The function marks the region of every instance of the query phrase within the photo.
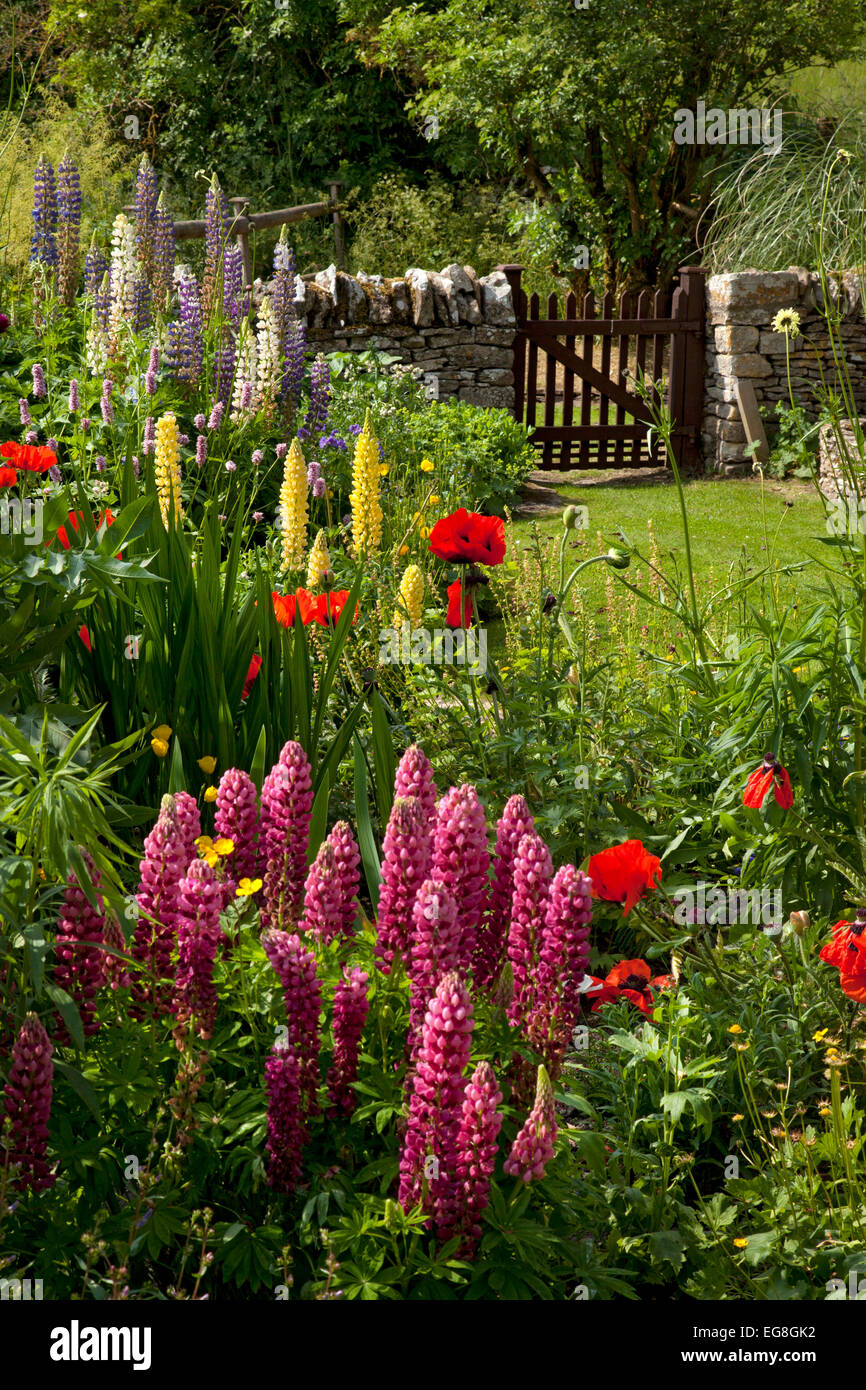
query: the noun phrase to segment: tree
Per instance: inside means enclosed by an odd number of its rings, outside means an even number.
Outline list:
[[[375,0],[343,0],[344,12],[354,24],[353,36],[367,61],[404,75],[415,89],[408,108],[423,117],[435,116],[442,131],[460,127],[475,130],[480,146],[508,173],[519,178],[535,198],[539,235],[548,237],[565,267],[573,265],[575,249],[586,244],[600,251],[605,285],[633,288],[667,282],[693,239],[694,225],[711,197],[713,172],[720,159],[720,146],[675,143],[675,112],[704,100],[708,107],[741,108],[769,102],[783,90],[785,75],[797,68],[850,56],[865,29],[861,0],[729,0],[722,11],[690,0],[618,0],[614,6],[597,0],[427,0],[401,8]]]

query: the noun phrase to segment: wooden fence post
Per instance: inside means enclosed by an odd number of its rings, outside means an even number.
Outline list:
[[[692,471],[700,470],[702,462],[700,438],[703,415],[703,398],[705,375],[706,269],[702,266],[686,266],[679,269],[680,284],[673,297],[672,318],[679,320],[689,320],[699,326],[686,332],[675,332],[672,338],[669,371],[668,403],[674,424],[681,430],[673,439],[675,457],[680,468]]]
[[[330,200],[334,210],[332,216],[334,231],[335,253],[335,260],[337,268],[342,271],[345,267],[344,225],[339,206],[339,199],[343,184],[339,181],[332,181],[330,185],[331,195]]]
[[[516,323],[516,334],[513,345],[513,378],[514,400],[512,413],[515,420],[522,422],[524,418],[525,404],[525,375],[526,341],[521,331],[525,314],[525,295],[521,287],[522,265],[515,263],[500,264],[495,268],[504,274],[510,286]],[[531,382],[529,390],[535,391],[535,383]]]
[[[251,288],[253,279],[252,259],[249,241],[249,224],[246,217],[249,199],[243,197],[233,197],[228,200],[234,210],[235,216],[233,226],[235,230],[236,243],[240,248],[242,254],[244,283],[244,288]]]

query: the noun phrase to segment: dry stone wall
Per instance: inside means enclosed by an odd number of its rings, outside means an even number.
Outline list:
[[[790,340],[790,372],[794,398],[814,421],[821,410],[812,393],[823,377],[827,385],[835,385],[838,379],[823,309],[825,304],[818,274],[795,266],[787,271],[770,273],[753,270],[710,277],[707,282],[707,366],[702,437],[705,461],[718,472],[738,472],[752,464],[745,454],[746,438],[736,401],[736,380],[751,382],[759,405],[772,410],[777,402],[789,400],[785,335],[773,332],[772,321],[779,310],[794,308],[801,317],[800,336]],[[840,329],[859,412],[866,409],[866,325],[860,281],[856,273],[846,273],[832,280],[829,291],[842,316]]]
[[[305,321],[308,346],[318,352],[377,350],[399,356],[403,363],[421,370],[431,399],[454,398],[487,407],[513,408],[512,347],[516,326],[510,287],[504,273],[498,270],[479,279],[472,267],[452,264],[437,272],[410,267],[402,277],[392,279],[360,272],[352,277],[333,266],[299,283],[296,306]]]

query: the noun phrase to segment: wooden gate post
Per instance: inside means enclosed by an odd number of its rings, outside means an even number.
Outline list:
[[[342,187],[342,183],[338,181],[332,181],[330,185],[331,194],[330,201],[334,210],[332,216],[334,231],[335,253],[335,262],[338,270],[345,269],[345,252],[343,219],[339,207],[339,200]]]
[[[521,286],[522,266],[516,263],[499,264],[496,268],[505,275],[511,290],[513,308],[516,322],[516,333],[513,344],[513,380],[514,400],[512,411],[513,418],[522,423],[524,419],[525,403],[525,375],[526,341],[521,331],[525,314],[525,296]],[[535,391],[535,382],[529,384],[531,390]]]
[[[236,243],[241,250],[243,267],[244,289],[251,288],[253,280],[253,270],[251,252],[249,240],[249,223],[246,216],[249,200],[245,197],[234,197],[228,200],[234,211],[234,216],[232,228],[235,232]]]
[[[672,440],[678,467],[687,471],[699,471],[702,464],[700,441],[705,373],[706,266],[686,266],[679,269],[680,284],[673,297],[672,315],[675,320],[687,320],[697,325],[685,332],[675,332],[672,337],[669,370],[668,404],[674,427],[679,429]]]

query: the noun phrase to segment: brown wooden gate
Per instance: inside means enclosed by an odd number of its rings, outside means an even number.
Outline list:
[[[522,266],[510,264],[499,267],[510,281],[517,322],[514,350],[514,415],[531,429],[541,468],[556,470],[656,466],[665,460],[658,439],[648,444],[649,409],[627,384],[626,372],[651,378],[659,398],[664,397],[674,424],[672,442],[679,467],[689,470],[701,465],[700,440],[704,389],[705,268],[688,266],[679,270],[679,285],[671,292],[622,293],[617,306],[608,292],[597,307],[593,294],[585,295],[580,318],[575,294],[568,295],[560,318],[558,297],[551,293],[542,316],[537,293],[528,298],[520,285]]]

